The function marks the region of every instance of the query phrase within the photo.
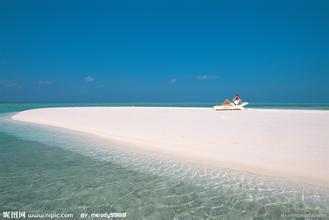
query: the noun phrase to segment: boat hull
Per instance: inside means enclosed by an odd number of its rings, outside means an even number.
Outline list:
[[[229,105],[217,105],[213,106],[213,109],[217,111],[218,110],[247,110],[243,107],[245,106],[249,103],[243,103],[240,105],[233,105],[235,104]]]

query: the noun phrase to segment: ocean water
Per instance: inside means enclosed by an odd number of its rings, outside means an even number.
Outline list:
[[[92,103],[0,103],[0,113],[21,111],[34,108],[59,107],[73,107],[96,106],[144,106],[167,107],[211,107],[219,103],[213,102],[205,102],[201,103],[195,102],[186,102],[182,103],[176,102],[136,102],[132,103],[132,102],[126,103],[128,102],[118,103],[96,103],[98,102]],[[325,110],[329,110],[329,103],[249,103],[246,108],[258,108],[291,109],[306,109]]]
[[[192,164],[187,161],[177,161],[170,158],[152,153],[141,152],[131,149],[125,149],[103,139],[66,130],[12,121],[9,117],[15,112],[32,108],[59,106],[99,106],[101,103],[85,104],[0,104],[0,214],[7,211],[24,211],[28,213],[44,214],[49,213],[67,213],[74,214],[73,219],[80,219],[80,213],[103,213],[120,212],[126,213],[126,219],[329,219],[329,188],[287,182],[281,179],[225,169],[208,167],[204,164]],[[184,105],[202,107],[196,104]],[[129,105],[127,102],[119,105]],[[107,106],[112,104],[101,104]],[[164,106],[159,104],[155,106]]]

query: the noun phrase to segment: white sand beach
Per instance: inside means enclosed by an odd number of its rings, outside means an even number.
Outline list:
[[[290,180],[324,186],[329,186],[329,111],[321,110],[291,110],[249,109],[245,111],[214,111],[210,108],[142,107],[69,107],[65,108],[49,108],[28,110],[16,114],[11,118],[18,121],[30,122],[69,129],[103,137],[126,146],[139,148],[143,150],[156,152],[178,158],[187,159],[227,168],[280,177]]]

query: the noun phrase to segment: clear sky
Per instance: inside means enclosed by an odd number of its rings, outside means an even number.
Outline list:
[[[218,102],[237,93],[250,102],[329,102],[329,1],[308,0],[239,1],[235,0],[165,1],[92,0],[88,1],[48,0],[0,0],[0,101],[37,101],[48,102],[68,101],[141,102]]]

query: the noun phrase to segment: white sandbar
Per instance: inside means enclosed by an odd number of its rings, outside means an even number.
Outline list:
[[[292,180],[319,185],[329,186],[329,111],[321,110],[281,110],[249,109],[245,111],[214,111],[209,108],[142,107],[71,107],[69,108],[52,108],[36,109],[20,112],[11,118],[15,120],[65,128],[100,136],[144,150],[150,150],[171,156],[209,163],[228,168],[281,177]]]

